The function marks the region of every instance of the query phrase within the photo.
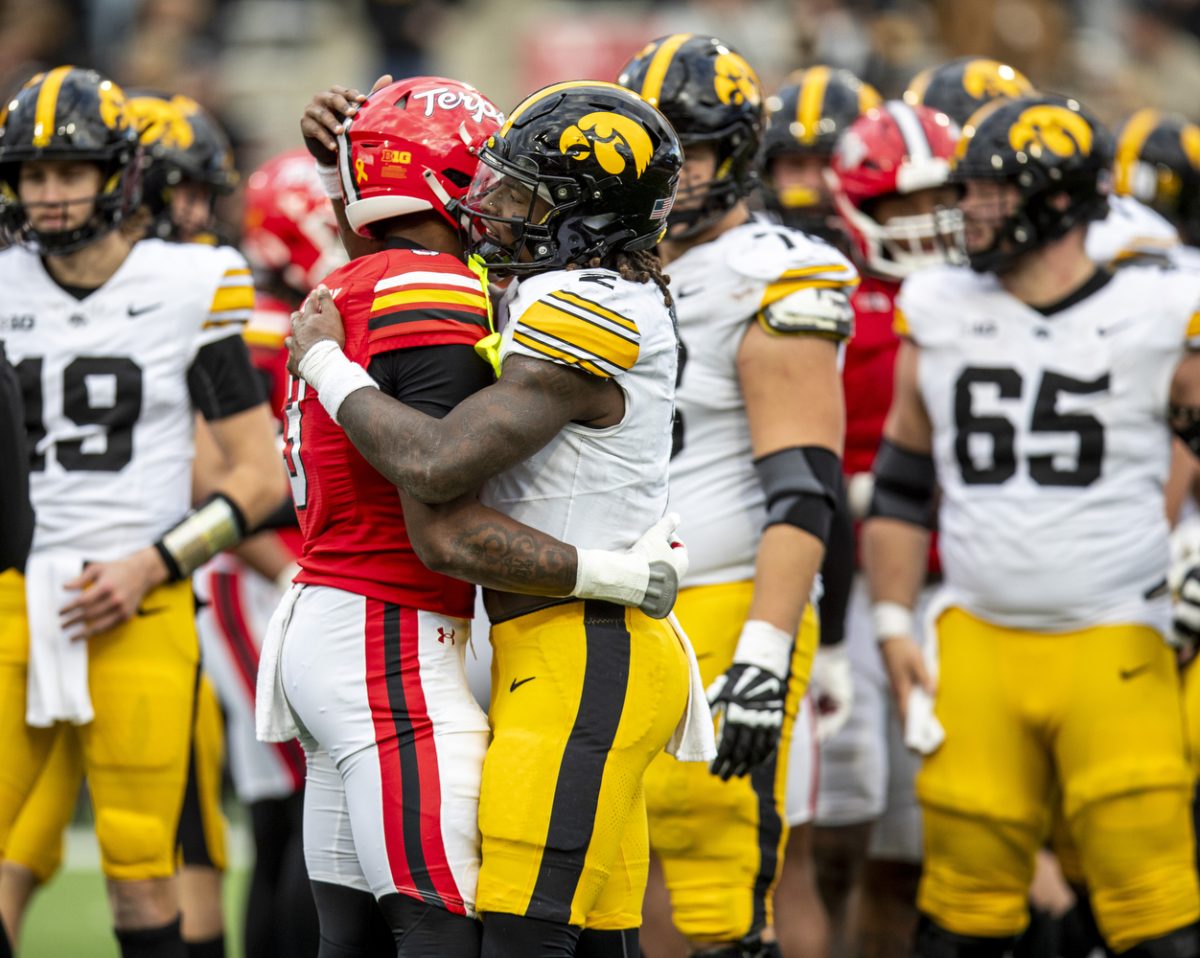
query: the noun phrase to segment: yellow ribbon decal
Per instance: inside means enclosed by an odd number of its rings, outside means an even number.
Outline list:
[[[360,184],[368,178],[365,169],[365,160],[361,157],[355,160],[355,170],[356,184]]]

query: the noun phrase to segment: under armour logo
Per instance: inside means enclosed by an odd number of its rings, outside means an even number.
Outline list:
[[[439,643],[445,644],[448,640],[453,646],[457,630],[451,628],[448,633],[442,626],[437,628]]]

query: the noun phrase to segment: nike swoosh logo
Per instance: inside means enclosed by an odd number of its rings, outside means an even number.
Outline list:
[[[1122,329],[1128,326],[1136,320],[1133,316],[1129,318],[1115,323],[1108,326],[1098,328],[1098,334],[1102,337],[1109,336]]]
[[[147,617],[163,613],[169,610],[167,606],[160,606],[151,608],[139,607],[136,614],[140,617]]]
[[[510,685],[510,692],[514,692],[519,687],[533,680],[537,676],[532,676],[519,681],[514,679]]]
[[[679,298],[683,298],[695,295],[702,292],[704,288],[700,286],[685,287],[680,288],[676,295]]]
[[[135,308],[132,304],[127,307],[127,314],[130,319],[160,308],[164,304],[160,302],[139,308]]]
[[[1121,679],[1126,680],[1130,679],[1146,671],[1150,668],[1150,663],[1145,663],[1130,669],[1120,669],[1119,674]]]

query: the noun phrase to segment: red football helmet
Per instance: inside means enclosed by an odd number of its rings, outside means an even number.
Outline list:
[[[296,149],[273,157],[253,172],[247,180],[244,201],[244,226],[242,248],[256,275],[256,281],[260,288],[270,290],[280,284],[302,298],[331,271],[347,261],[334,213],[316,172],[315,161],[304,149]]]
[[[950,209],[892,218],[882,224],[874,215],[875,202],[889,196],[903,196],[946,185],[960,129],[948,116],[923,106],[892,100],[868,111],[849,126],[837,143],[828,174],[838,212],[844,218],[865,267],[878,276],[899,280],[924,267],[946,262],[949,250],[958,248],[953,241],[960,218]]]
[[[477,148],[499,129],[505,115],[478,90],[459,81],[438,77],[417,77],[401,80],[371,94],[350,120],[343,124],[344,132],[338,136],[338,158],[346,216],[352,228],[360,235],[372,238],[371,223],[426,210],[435,210],[457,229],[460,221],[447,208],[451,201],[464,199],[477,165]]]

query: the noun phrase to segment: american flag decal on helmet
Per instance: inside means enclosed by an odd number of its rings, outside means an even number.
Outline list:
[[[668,216],[673,206],[675,196],[673,192],[669,197],[657,199],[654,203],[649,217],[651,221],[658,221]]]

